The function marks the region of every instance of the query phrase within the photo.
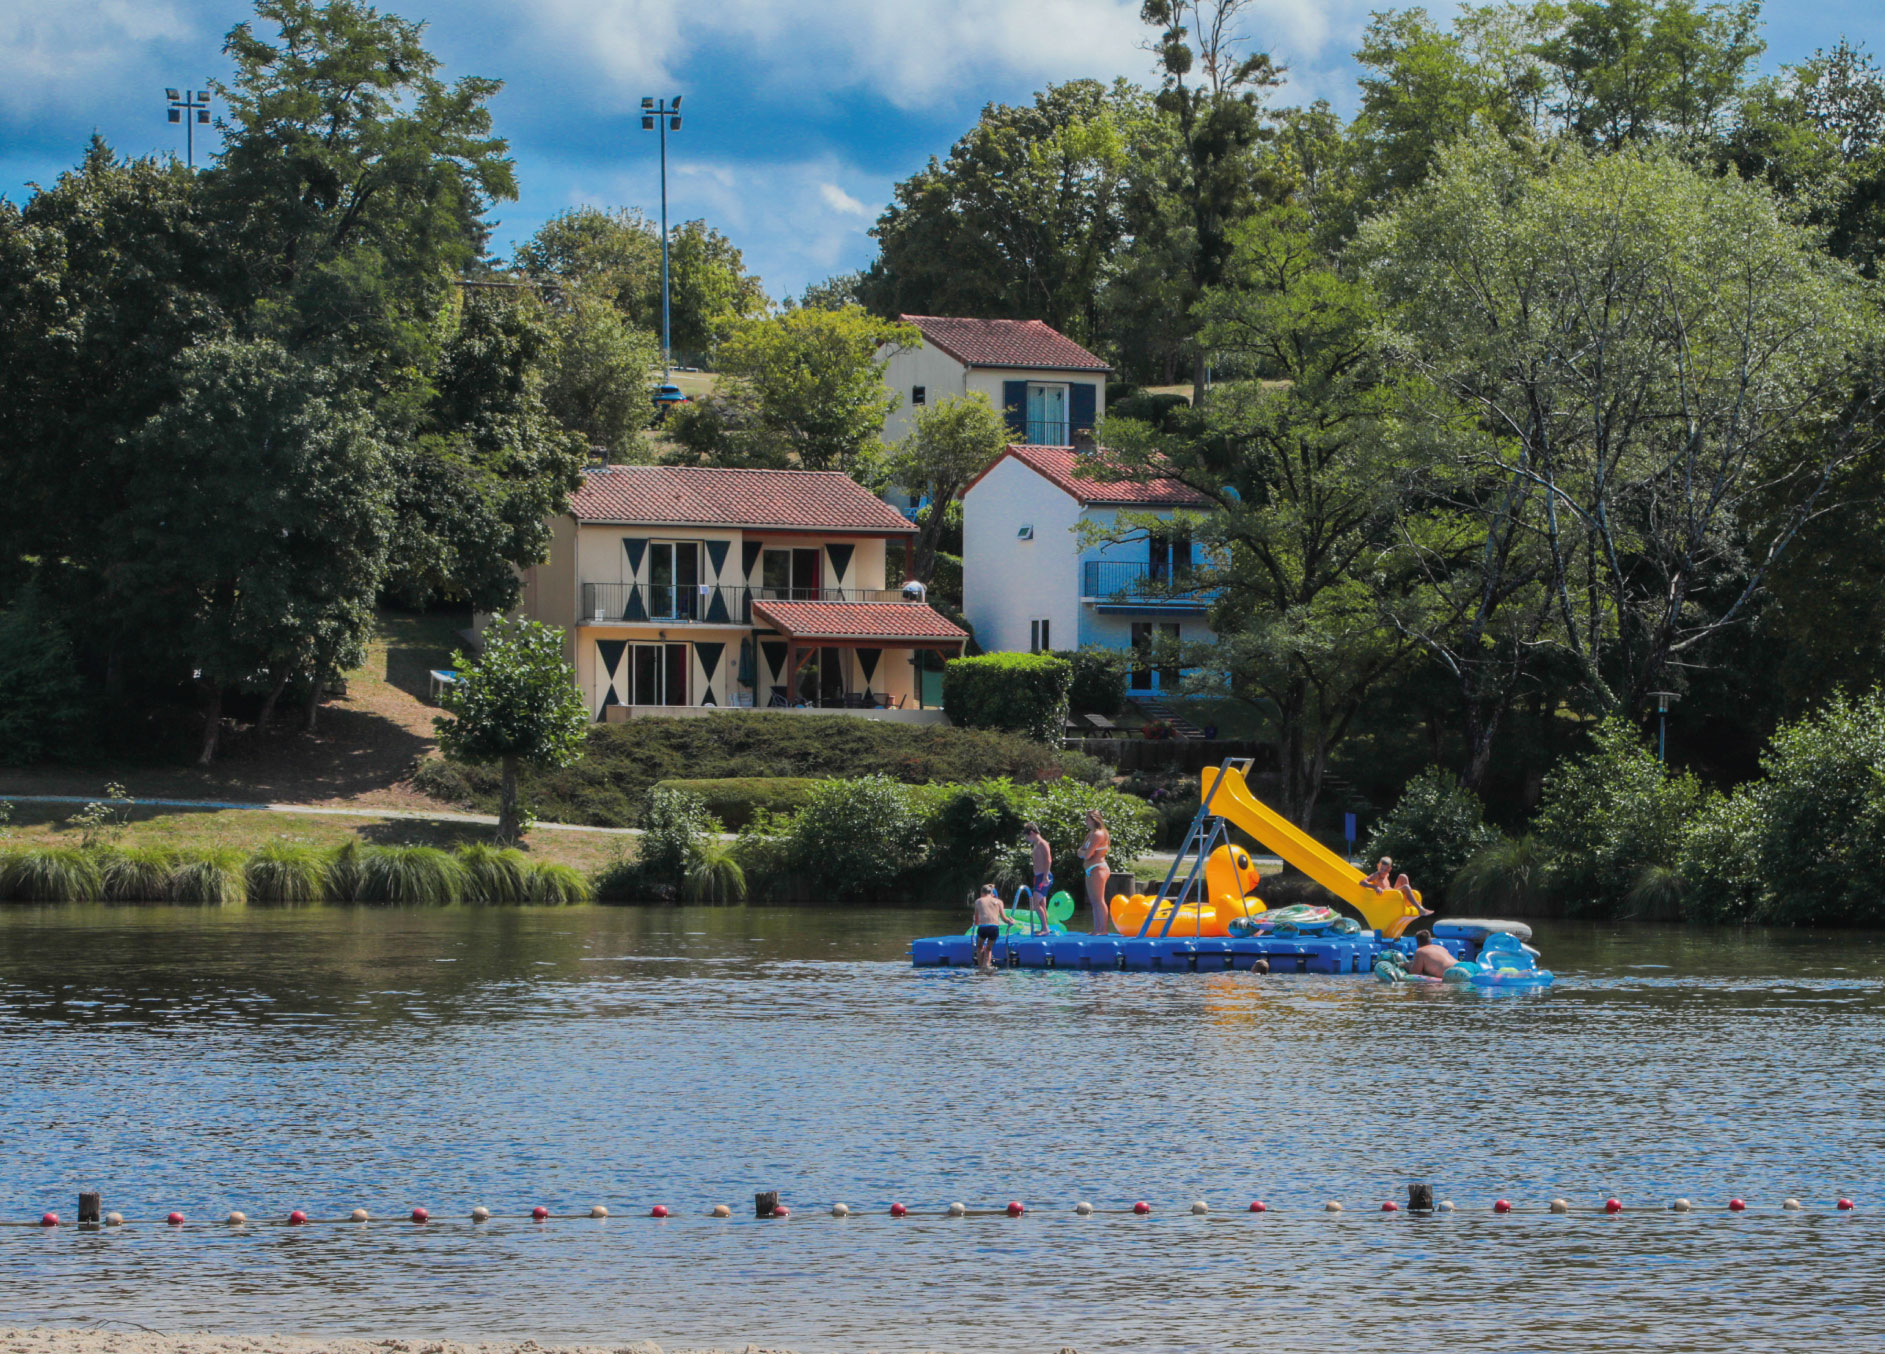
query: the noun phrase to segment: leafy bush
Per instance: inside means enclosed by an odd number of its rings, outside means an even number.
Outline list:
[[[1071,671],[1068,693],[1069,707],[1075,712],[1099,714],[1110,718],[1122,711],[1127,699],[1129,663],[1126,651],[1094,645],[1090,645],[1076,650],[1060,651],[1055,654],[1069,663]]]
[[[530,901],[531,876],[536,867],[524,853],[514,848],[501,848],[478,843],[460,846],[455,853],[466,874],[465,896],[468,901],[498,904],[515,904]]]
[[[1368,836],[1365,852],[1370,863],[1385,855],[1394,858],[1397,873],[1403,870],[1431,902],[1446,896],[1452,879],[1477,855],[1500,840],[1498,832],[1484,822],[1483,804],[1450,773],[1435,765],[1424,770],[1407,783],[1393,809],[1376,822]]]
[[[1085,784],[1097,786],[1111,785],[1115,769],[1097,757],[1075,751],[1063,751],[1061,755],[1061,767],[1064,775]]]
[[[248,859],[245,869],[247,891],[250,901],[259,903],[302,904],[326,901],[330,895],[329,861],[320,851],[307,846],[276,842],[267,845]]]
[[[69,751],[86,730],[84,692],[71,639],[30,587],[10,606],[0,611],[0,751],[0,758],[10,764],[25,765]]]
[[[109,901],[128,903],[161,902],[171,898],[171,882],[177,859],[171,851],[161,847],[145,847],[105,853],[99,863],[103,897]]]
[[[1756,787],[1745,787],[1734,794],[1711,796],[1690,822],[1682,843],[1675,870],[1684,885],[1684,913],[1691,920],[1718,922],[1749,922],[1769,917],[1773,895],[1762,864],[1763,814]]]
[[[1018,733],[1040,742],[1058,745],[1067,716],[1072,667],[1065,659],[1048,654],[997,653],[951,660],[945,665],[943,686],[944,708],[951,720],[962,727],[997,729]]]
[[[1453,877],[1447,886],[1447,896],[1454,904],[1478,912],[1495,914],[1532,915],[1545,893],[1545,863],[1534,835],[1526,834],[1517,838],[1499,838],[1478,852]]]
[[[1689,821],[1703,803],[1702,789],[1692,775],[1669,775],[1625,721],[1611,718],[1596,726],[1591,752],[1562,761],[1547,777],[1534,831],[1545,858],[1549,890],[1567,915],[1608,915],[1631,912],[1630,899],[1650,867],[1672,868],[1678,860]]]
[[[171,875],[169,897],[173,902],[223,905],[240,904],[248,900],[243,855],[238,851],[226,847],[178,853],[177,863]]]
[[[1168,422],[1174,410],[1189,408],[1189,397],[1175,392],[1160,393],[1139,391],[1115,403],[1109,399],[1106,412],[1108,418],[1126,418],[1147,423],[1160,430],[1169,430]]]
[[[818,781],[809,777],[733,777],[713,779],[678,779],[661,781],[655,788],[683,792],[696,798],[709,814],[723,825],[722,830],[737,832],[748,824],[758,811],[789,815],[804,807]]]
[[[595,901],[596,891],[589,880],[573,867],[551,862],[537,862],[531,864],[525,879],[527,893],[522,901],[534,904],[566,905]]]
[[[0,897],[9,901],[36,902],[92,901],[103,897],[99,853],[72,847],[33,849],[11,855],[0,863]]]
[[[619,827],[635,827],[651,787],[676,779],[779,778],[848,778],[881,773],[903,783],[965,782],[995,775],[1026,782],[1060,774],[1054,751],[1018,735],[985,730],[760,711],[726,711],[707,718],[644,718],[591,728],[583,760],[571,768],[547,772],[523,768],[522,785],[537,814],[549,821]],[[415,773],[415,783],[434,798],[488,812],[496,806],[498,777],[492,768],[457,766],[428,759]]]
[[[1143,801],[1108,787],[1087,786],[1067,778],[1033,787],[1029,816],[1039,823],[1053,851],[1055,877],[1079,899],[1084,867],[1075,852],[1088,834],[1084,816],[1089,809],[1099,809],[1113,841],[1109,861],[1114,871],[1119,871],[1151,849],[1158,822],[1157,813]],[[1026,846],[1017,840],[1009,861],[1012,877],[1019,879],[1027,870]]]
[[[831,780],[820,783],[802,810],[791,821],[785,833],[786,858],[790,868],[840,898],[884,897],[898,878],[920,866],[926,857],[925,821],[910,793],[886,776],[869,776],[853,780]]]
[[[466,868],[452,854],[432,846],[374,846],[359,852],[358,881],[352,898],[364,903],[446,905],[464,901],[468,879]]]
[[[724,831],[723,825],[711,814],[698,796],[685,791],[658,786],[651,791],[641,819],[642,836],[638,856],[641,869],[647,877],[665,884],[678,885],[683,881],[703,841]]]

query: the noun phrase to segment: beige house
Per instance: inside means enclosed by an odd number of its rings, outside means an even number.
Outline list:
[[[908,433],[915,410],[943,399],[979,391],[1004,412],[1016,443],[1065,446],[1091,434],[1105,407],[1105,383],[1112,370],[1103,360],[1041,321],[1002,320],[905,315],[898,318],[917,329],[924,339],[920,347],[886,352],[883,378],[897,401],[885,421],[884,439],[893,443]]]
[[[917,722],[941,721],[941,711],[921,709],[918,654],[959,655],[967,634],[926,604],[886,587],[886,543],[912,538],[916,528],[898,512],[840,473],[649,466],[592,467],[565,515],[555,520],[549,559],[526,571],[519,615],[565,628],[570,661],[597,720],[757,707],[809,711],[830,710]]]

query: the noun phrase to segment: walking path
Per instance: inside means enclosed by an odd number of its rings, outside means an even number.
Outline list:
[[[407,810],[366,806],[331,807],[265,802],[239,802],[214,800],[135,797],[120,801],[106,801],[100,796],[12,794],[0,790],[0,802],[87,804],[97,802],[110,802],[127,807],[157,807],[217,810],[241,810],[335,817],[362,817],[459,823],[494,826],[499,822],[497,816],[462,812]],[[639,836],[639,829],[538,822],[532,825],[532,832],[537,830]]]

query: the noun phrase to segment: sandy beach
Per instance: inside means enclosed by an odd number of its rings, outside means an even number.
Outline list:
[[[259,1335],[236,1336],[205,1333],[169,1333],[116,1328],[64,1329],[41,1328],[0,1330],[0,1354],[795,1354],[786,1350],[752,1344],[719,1349],[667,1348],[646,1340],[604,1345],[547,1345],[532,1341],[468,1344],[439,1340],[400,1338],[372,1339],[350,1338],[314,1339],[303,1337]]]

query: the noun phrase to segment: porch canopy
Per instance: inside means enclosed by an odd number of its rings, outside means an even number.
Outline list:
[[[783,676],[788,689],[795,688],[799,671],[820,649],[883,650],[933,650],[952,657],[960,656],[968,638],[967,632],[925,604],[862,602],[798,602],[755,599],[752,605],[756,623],[767,624],[787,638],[789,652]]]

